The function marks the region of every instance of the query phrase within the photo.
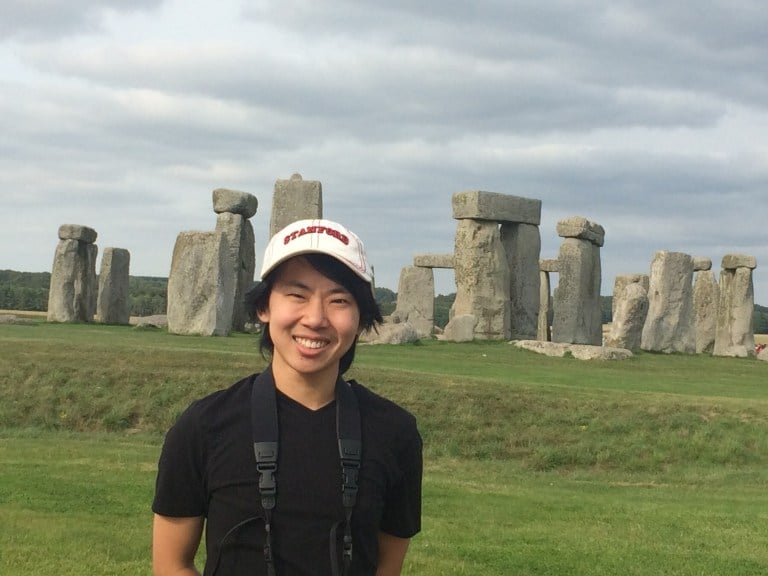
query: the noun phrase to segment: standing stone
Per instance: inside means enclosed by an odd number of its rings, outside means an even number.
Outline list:
[[[729,254],[723,257],[719,288],[720,292],[717,321],[716,336],[713,354],[717,356],[744,357],[755,357],[755,343],[753,327],[754,301],[752,270],[757,267],[755,257],[737,254]]]
[[[225,283],[232,287],[232,315],[231,330],[236,331],[244,331],[247,318],[245,309],[244,294],[254,281],[255,265],[255,241],[253,228],[251,222],[242,215],[228,212],[224,212],[217,215],[216,230],[225,236],[227,248],[226,261],[223,266],[223,272],[230,274],[231,279]]]
[[[540,304],[538,317],[537,340],[544,341],[551,341],[551,327],[553,322],[554,314],[550,274],[558,272],[558,263],[557,259],[541,259],[539,263],[540,275],[540,296],[539,300]]]
[[[714,348],[716,336],[719,299],[719,287],[713,271],[708,268],[696,271],[693,289],[693,295],[695,322],[695,330],[696,352],[712,354]]]
[[[647,290],[647,275],[645,282],[637,280],[645,275],[626,275],[621,282],[617,276],[615,284],[618,290],[614,289],[613,300],[615,305],[610,329],[604,343],[606,347],[622,348],[634,351],[640,349],[641,345],[643,327],[646,319],[649,306]]]
[[[396,308],[392,316],[395,321],[412,324],[419,338],[427,338],[431,336],[434,328],[434,275],[431,268],[408,266],[401,270],[399,282]]]
[[[552,330],[552,341],[575,344],[602,345],[602,317],[600,303],[601,269],[600,248],[604,242],[604,228],[581,217],[573,217],[557,223],[557,234],[564,238],[561,244],[558,260],[559,274],[559,283],[554,295],[554,316]]]
[[[95,269],[98,249],[94,243],[97,236],[96,230],[85,226],[66,224],[59,227],[58,235],[60,239],[55,252],[50,283],[47,316],[48,322],[93,322],[97,300],[97,278]]]
[[[97,304],[97,314],[101,323],[127,325],[130,320],[130,303],[129,280],[130,254],[128,250],[118,248],[106,247],[102,256],[99,278],[99,286]]]
[[[461,334],[465,335],[464,329],[471,323],[468,318],[456,319],[463,316],[473,316],[474,337],[478,339],[510,339],[510,301],[509,294],[510,284],[507,258],[501,239],[499,226],[496,222],[462,219],[458,224],[455,238],[454,263],[457,291],[453,307],[453,315],[446,328],[444,335],[447,340],[456,330],[451,325],[456,322],[461,322],[462,329]]]
[[[537,338],[540,307],[540,277],[539,264],[541,241],[538,225],[518,223],[502,223],[500,231],[510,274],[510,319],[511,339],[526,340]]]
[[[677,352],[691,354],[696,352],[695,329],[694,325],[692,280],[693,272],[693,259],[690,255],[678,252],[660,251],[655,254],[651,265],[648,315],[643,329],[641,346],[642,350],[669,353]]]
[[[322,187],[320,181],[303,181],[301,174],[295,173],[288,180],[278,179],[274,186],[270,224],[270,237],[292,222],[303,219],[322,219]]]
[[[649,288],[649,276],[646,274],[624,274],[622,275],[617,275],[614,280],[613,296],[612,301],[612,319],[616,314],[616,309],[622,297],[624,290],[629,284],[636,283],[641,283],[647,295]]]
[[[224,336],[228,334],[232,326],[233,310],[234,277],[232,273],[227,236],[221,232],[182,232],[178,235],[174,248],[168,283],[168,304],[167,315],[169,332],[177,334],[209,336],[213,335]]]

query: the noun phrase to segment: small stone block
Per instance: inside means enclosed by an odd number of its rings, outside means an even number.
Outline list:
[[[693,257],[693,263],[694,271],[703,271],[710,270],[712,266],[712,262],[710,258],[704,257]]]
[[[239,214],[248,219],[257,213],[258,201],[256,197],[249,193],[221,188],[213,190],[212,194],[213,206],[214,212],[218,214],[223,213],[230,213]]]
[[[576,216],[562,220],[557,223],[556,229],[558,236],[565,238],[574,238],[586,240],[598,246],[603,246],[605,233],[604,228],[598,224],[589,221],[585,218]]]
[[[413,265],[417,267],[453,269],[454,265],[453,254],[420,254],[415,256],[414,255]]]
[[[722,269],[728,269],[747,268],[754,269],[757,267],[756,258],[753,256],[741,254],[726,254],[722,260]]]
[[[482,191],[465,191],[454,193],[452,199],[453,219],[468,219],[530,224],[539,226],[541,219],[541,200],[525,198],[512,195]]]
[[[540,271],[545,272],[553,272],[555,273],[559,271],[559,260],[556,258],[551,258],[547,259],[539,259],[539,267]]]
[[[85,226],[73,224],[64,224],[59,227],[58,234],[59,239],[64,240],[76,240],[88,244],[94,243],[97,237],[97,232],[92,228]]]

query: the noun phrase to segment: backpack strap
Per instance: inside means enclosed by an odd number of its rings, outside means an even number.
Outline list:
[[[268,576],[275,576],[272,548],[271,517],[277,498],[277,473],[279,441],[276,389],[270,367],[254,379],[251,397],[251,413],[254,451],[259,479],[258,487],[265,516],[265,538],[264,551]],[[352,561],[351,517],[357,499],[359,471],[361,466],[362,448],[361,421],[358,400],[350,384],[339,377],[335,388],[337,433],[341,470],[342,503],[345,511],[345,526],[342,548],[343,569],[339,573],[336,546],[336,524],[331,531],[331,565],[334,576],[346,576]]]

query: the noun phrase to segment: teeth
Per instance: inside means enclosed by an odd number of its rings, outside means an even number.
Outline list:
[[[318,349],[323,347],[326,345],[326,341],[308,339],[306,338],[302,338],[296,337],[295,341],[304,347],[312,349]]]

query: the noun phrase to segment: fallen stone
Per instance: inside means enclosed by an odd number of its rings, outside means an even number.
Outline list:
[[[633,357],[633,353],[629,350],[620,348],[577,344],[573,344],[550,342],[544,342],[536,340],[522,340],[513,342],[516,347],[553,357],[564,357],[569,353],[575,358],[581,360],[623,360]]]

